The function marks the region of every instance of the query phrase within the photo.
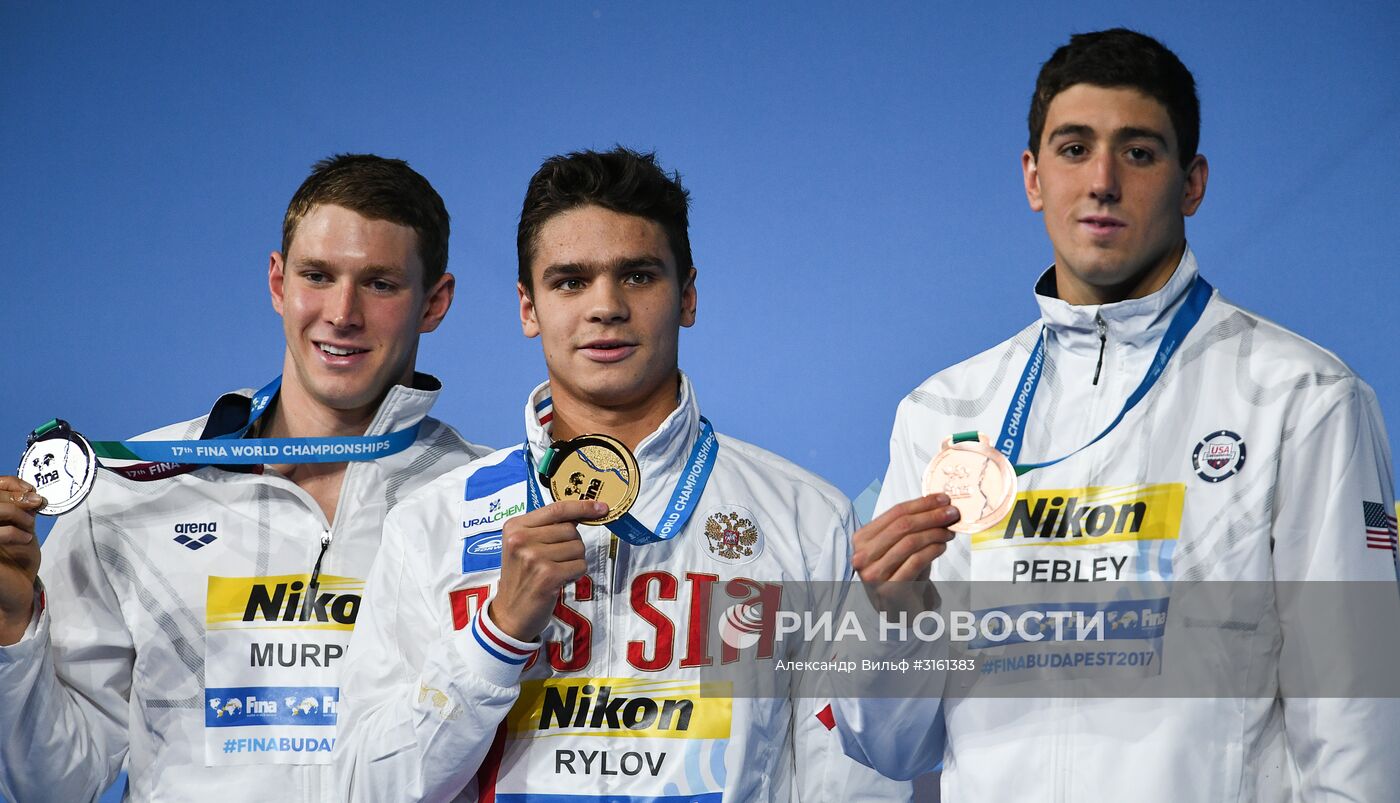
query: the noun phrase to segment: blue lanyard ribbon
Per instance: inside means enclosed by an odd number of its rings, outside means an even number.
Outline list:
[[[629,512],[605,526],[620,539],[634,546],[639,546],[673,539],[686,525],[708,482],[719,447],[717,437],[711,424],[705,417],[700,416],[701,427],[691,451],[686,468],[679,478],[660,521],[654,530],[647,528]],[[529,510],[536,510],[544,505],[528,443],[522,453],[527,468],[527,501]]]
[[[281,438],[244,438],[246,434],[268,408],[280,389],[280,375],[252,396],[247,422],[240,429],[206,440],[198,440],[91,442],[95,453],[100,457],[167,463],[206,465],[241,465],[327,463],[374,460],[405,450],[416,439],[421,422],[384,435],[365,436]]]
[[[1017,392],[1008,408],[997,443],[997,448],[1013,465],[1018,476],[1035,469],[1051,466],[1068,458],[1091,446],[1109,434],[1148,393],[1161,376],[1183,340],[1201,317],[1214,289],[1203,277],[1198,275],[1181,306],[1175,314],[1167,329],[1145,376],[1107,427],[1088,443],[1059,458],[1043,462],[1022,464],[1017,462],[1023,442],[1030,409],[1041,377],[1045,359],[1045,332],[1043,328],[1021,377]]]

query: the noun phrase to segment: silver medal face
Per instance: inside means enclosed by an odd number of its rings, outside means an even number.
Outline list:
[[[27,448],[20,461],[17,476],[32,485],[46,501],[46,505],[36,512],[46,515],[57,515],[67,512],[80,504],[92,488],[97,468],[97,462],[88,443],[81,435],[74,432],[63,436],[40,439]]]

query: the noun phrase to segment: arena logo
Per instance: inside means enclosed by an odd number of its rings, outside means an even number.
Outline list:
[[[198,550],[210,544],[217,539],[217,522],[188,522],[175,524],[174,528],[175,536],[173,540],[177,543],[191,550]]]

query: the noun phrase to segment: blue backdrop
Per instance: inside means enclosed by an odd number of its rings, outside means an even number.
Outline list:
[[[0,5],[0,253],[5,261],[0,316],[11,335],[0,438],[17,458],[29,428],[59,415],[95,438],[117,438],[202,413],[223,389],[261,384],[280,366],[281,329],[268,301],[264,274],[287,200],[313,161],[335,151],[368,151],[405,158],[437,185],[454,217],[451,264],[460,288],[446,325],[425,340],[419,365],[447,383],[437,414],[475,441],[501,446],[521,436],[523,394],[544,375],[537,344],[521,338],[516,317],[514,231],[524,184],[543,156],[616,143],[657,151],[693,190],[692,242],[699,267],[700,322],[682,337],[682,359],[715,426],[808,465],[854,496],[883,470],[895,403],[928,374],[996,343],[1035,316],[1030,284],[1051,257],[1040,219],[1026,208],[1019,171],[1028,101],[1037,67],[1072,32],[1125,24],[1161,37],[1195,71],[1203,104],[1202,150],[1212,162],[1208,197],[1187,231],[1205,272],[1225,294],[1334,350],[1376,388],[1389,421],[1400,420],[1393,313],[1400,277],[1389,243],[1400,229],[1400,163],[1390,146],[1400,119],[1400,13],[1394,3],[1169,3],[1134,9],[1099,2],[850,4],[456,3],[411,11],[391,3]]]

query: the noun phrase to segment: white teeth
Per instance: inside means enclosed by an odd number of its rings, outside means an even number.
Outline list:
[[[320,349],[327,354],[334,356],[346,356],[357,353],[361,353],[365,350],[347,349],[343,349],[326,344],[320,344]]]

